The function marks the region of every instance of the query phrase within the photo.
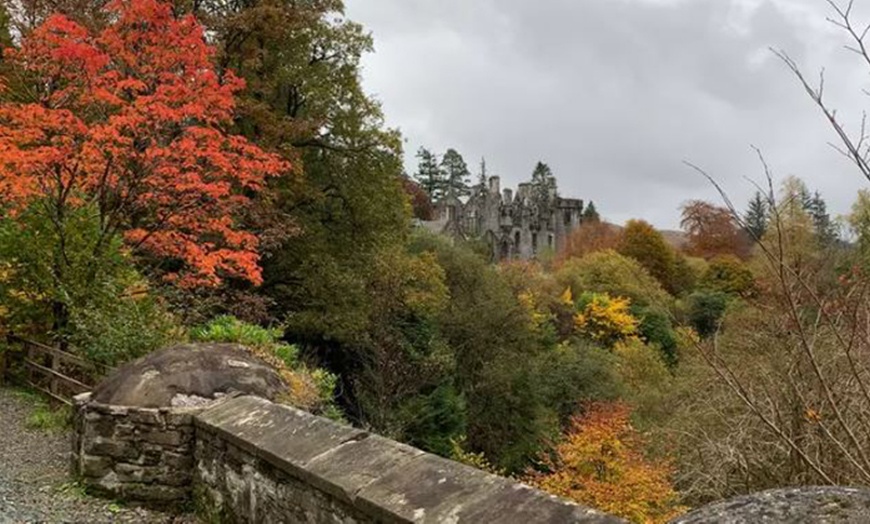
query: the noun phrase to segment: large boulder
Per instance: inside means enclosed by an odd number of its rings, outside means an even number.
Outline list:
[[[766,491],[708,505],[675,520],[670,524],[699,524],[706,523],[729,524],[743,524],[766,523],[775,524],[798,523],[870,523],[870,491],[863,489],[839,487],[800,487]]]
[[[92,399],[98,403],[122,406],[151,407],[181,406],[203,404],[220,397],[233,394],[246,394],[274,400],[283,392],[287,391],[287,385],[275,369],[237,344],[197,343],[193,344],[181,344],[157,351],[117,369],[98,385],[94,391]]]

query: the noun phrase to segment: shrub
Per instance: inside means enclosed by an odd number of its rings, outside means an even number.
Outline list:
[[[192,340],[202,342],[212,342],[235,343],[242,345],[254,355],[271,365],[276,369],[288,385],[288,390],[283,401],[318,414],[323,414],[338,417],[339,413],[334,403],[334,392],[337,382],[336,376],[322,369],[310,369],[298,362],[298,349],[280,340],[282,331],[278,329],[268,329],[245,323],[233,317],[222,316],[214,319],[206,325],[193,328],[190,335]]]
[[[544,456],[542,460],[543,472],[530,472],[526,478],[528,482],[546,491],[639,523],[666,522],[684,511],[679,505],[679,497],[670,480],[673,470],[670,462],[650,460],[644,456],[644,441],[630,422],[630,408],[623,403],[590,404],[583,415],[574,418],[568,431],[554,448],[552,456]]]
[[[714,334],[719,328],[720,322],[726,311],[728,304],[728,295],[721,292],[699,292],[691,295],[688,299],[688,319],[690,324],[701,337],[705,338]]]
[[[568,260],[556,274],[557,281],[564,287],[570,287],[575,297],[585,292],[602,293],[629,298],[634,305],[649,306],[653,305],[669,311],[673,304],[673,299],[657,281],[635,260],[612,251],[603,251],[591,254],[579,259]]]
[[[618,341],[637,336],[639,321],[630,313],[630,299],[618,297],[613,298],[606,294],[586,293],[577,300],[576,306],[578,311],[575,317],[575,324],[578,333],[609,349]]]

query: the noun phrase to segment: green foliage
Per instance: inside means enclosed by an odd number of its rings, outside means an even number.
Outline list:
[[[600,216],[595,206],[594,202],[590,201],[583,212],[582,219],[585,222],[600,222]]]
[[[749,203],[744,219],[747,231],[752,239],[759,240],[764,237],[767,231],[769,220],[769,208],[767,198],[758,190]]]
[[[436,201],[445,195],[448,185],[447,174],[443,168],[439,163],[436,155],[422,146],[416,154],[418,161],[418,168],[414,177],[420,185],[429,196],[431,200]]]
[[[676,255],[660,233],[648,223],[638,220],[631,220],[626,225],[617,251],[623,255],[635,259],[666,289],[671,292],[676,292],[675,275]]]
[[[456,197],[466,195],[470,192],[469,186],[470,172],[466,163],[461,154],[454,149],[450,148],[443,155],[440,167],[446,178],[446,192],[452,192]]]
[[[454,442],[464,434],[466,426],[465,412],[466,408],[464,400],[452,385],[443,384],[437,387],[432,391],[426,394],[421,394],[407,401],[402,407],[402,416],[405,420],[403,431],[402,440],[416,447],[447,457],[451,456],[454,450]]]
[[[228,315],[222,315],[213,319],[203,326],[196,327],[190,330],[190,338],[198,342],[229,342],[246,346],[265,348],[270,349],[283,346],[287,348],[293,347],[280,341],[284,332],[279,328],[266,328],[247,323]],[[283,349],[283,353],[290,357],[295,357],[296,349]]]
[[[163,309],[162,305],[147,293],[147,283],[134,268],[132,258],[122,247],[119,239],[108,240],[101,234],[97,214],[87,207],[70,211],[63,222],[56,222],[39,202],[15,218],[0,218],[0,307],[8,312],[8,323],[19,332],[41,335],[50,332],[58,339],[69,343],[86,357],[111,366],[142,355],[165,344],[175,331],[174,321]]]
[[[655,306],[668,310],[673,306],[673,299],[651,275],[635,260],[612,251],[602,251],[589,254],[579,259],[570,259],[557,271],[556,277],[562,286],[569,286],[575,296],[580,296],[585,292],[606,293],[631,299],[632,303],[639,306]]]
[[[470,450],[483,453],[497,465],[511,471],[521,469],[533,457],[553,426],[552,418],[544,405],[534,369],[515,363],[533,361],[542,350],[536,343],[536,333],[530,328],[528,312],[496,270],[472,252],[452,244],[444,238],[421,234],[413,238],[412,253],[433,253],[438,263],[444,270],[451,300],[437,318],[440,334],[451,349],[455,363],[456,390],[464,397],[467,407],[467,437]]]
[[[579,406],[589,402],[615,400],[621,397],[624,393],[621,381],[616,372],[616,359],[613,353],[583,341],[576,341],[569,344],[561,344],[552,350],[540,355],[537,361],[538,387],[541,391],[544,403],[557,417],[560,425],[564,426],[577,411]]]
[[[90,360],[110,366],[114,366],[139,357],[168,345],[181,334],[171,315],[164,311],[160,303],[151,296],[144,295],[139,297],[82,308],[71,308],[70,313],[70,320],[73,327],[68,338],[69,342]]]
[[[733,296],[748,297],[753,295],[756,289],[755,278],[751,269],[737,257],[729,255],[717,257],[710,261],[709,267],[701,282],[703,288],[710,291],[725,293]]]
[[[25,404],[29,407],[29,412],[25,420],[25,426],[31,429],[43,431],[49,433],[53,433],[65,431],[70,426],[72,413],[69,407],[64,405],[58,406],[52,406],[43,395],[34,391],[23,389],[13,389],[13,394]]]
[[[720,323],[726,311],[729,299],[728,295],[722,292],[698,292],[691,295],[688,299],[688,311],[689,323],[701,337],[705,338],[714,334],[719,328]]]
[[[662,360],[671,368],[678,364],[678,343],[669,314],[654,308],[648,308],[634,307],[631,312],[640,320],[638,331],[642,339],[660,351]]]

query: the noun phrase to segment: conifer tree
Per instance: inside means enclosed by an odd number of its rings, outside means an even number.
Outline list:
[[[744,218],[746,225],[746,230],[753,239],[761,239],[767,231],[768,223],[768,202],[759,190],[750,201],[746,212]]]
[[[449,193],[451,192],[458,197],[469,193],[469,179],[471,174],[466,163],[461,154],[454,149],[450,148],[446,152],[443,157],[440,166],[442,172],[445,179],[445,191]]]
[[[597,210],[593,201],[590,201],[588,205],[584,211],[582,217],[583,222],[600,222],[600,216]]]
[[[439,165],[437,155],[422,146],[417,152],[418,164],[418,169],[414,176],[421,186],[427,193],[433,201],[437,200],[443,195],[446,188],[446,179],[445,174]]]
[[[545,163],[539,161],[532,173],[532,185],[539,201],[545,204],[550,201],[551,190],[555,191],[556,186],[555,177],[550,166]]]
[[[821,245],[826,246],[833,244],[838,240],[838,235],[836,227],[827,211],[826,203],[819,192],[817,191],[805,202],[805,207],[812,219],[817,237]]]

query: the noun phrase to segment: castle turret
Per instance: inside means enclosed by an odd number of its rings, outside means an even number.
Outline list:
[[[501,193],[500,188],[500,177],[496,176],[489,177],[489,190],[491,194],[498,195]]]
[[[513,198],[513,193],[511,189],[504,189],[503,194],[503,204],[508,205],[512,204]]]

